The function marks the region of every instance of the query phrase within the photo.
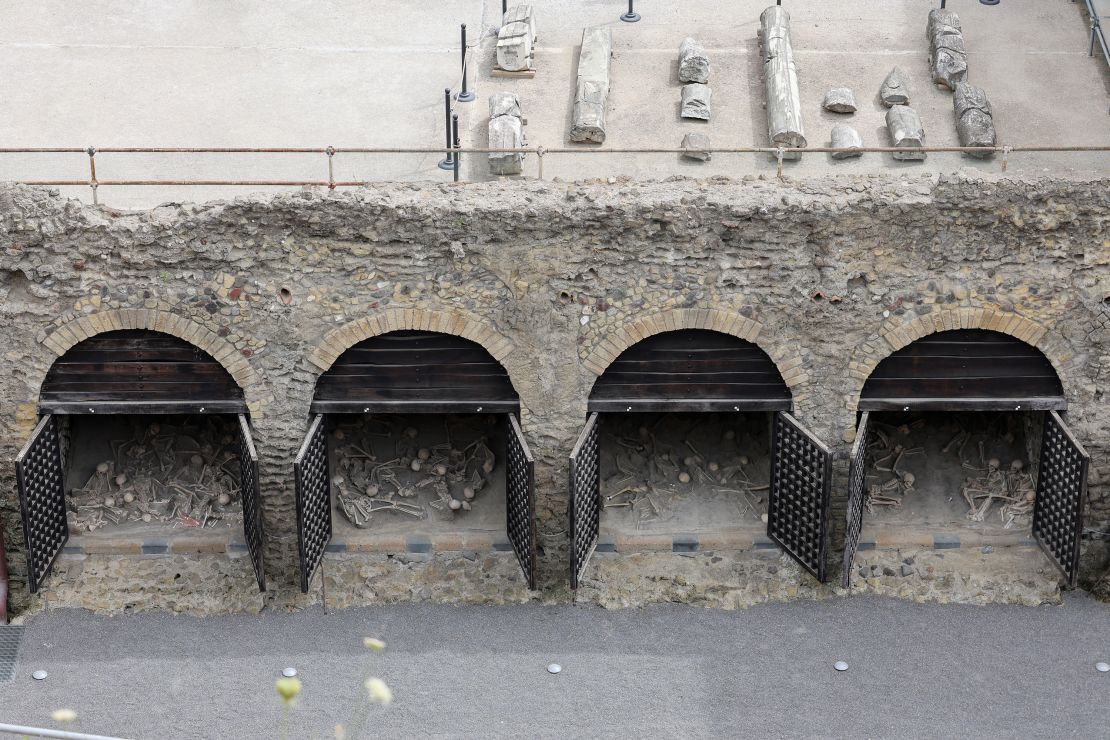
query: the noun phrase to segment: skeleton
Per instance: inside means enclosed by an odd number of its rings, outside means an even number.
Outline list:
[[[71,491],[67,502],[73,531],[93,531],[109,524],[119,524],[131,521],[152,522],[188,527],[212,527],[232,524],[242,517],[239,492],[236,437],[226,433],[227,422],[215,417],[198,422],[187,420],[180,425],[153,423],[135,428],[132,437],[109,441],[112,458],[98,463],[85,485]]]

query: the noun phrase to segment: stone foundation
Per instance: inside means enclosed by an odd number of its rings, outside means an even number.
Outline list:
[[[12,461],[33,427],[40,385],[54,359],[83,338],[115,328],[145,328],[182,337],[214,356],[245,390],[259,457],[269,591],[260,597],[245,561],[222,555],[143,557],[88,555],[80,569],[64,558],[46,585],[50,599],[28,600],[14,475],[10,465],[0,468],[0,499],[17,609],[63,604],[110,611],[143,606],[207,613],[299,603],[292,461],[306,431],[315,379],[348,347],[369,336],[400,329],[440,330],[477,341],[505,366],[520,397],[522,427],[536,461],[540,595],[527,595],[510,552],[478,557],[489,569],[438,553],[429,560],[348,553],[329,554],[337,605],[420,598],[473,603],[567,598],[567,456],[583,424],[591,383],[622,350],[651,333],[684,328],[712,328],[756,342],[774,360],[793,395],[795,416],[835,450],[831,563],[835,568],[842,545],[847,463],[862,382],[882,358],[919,337],[947,328],[985,328],[1016,336],[1042,350],[1059,373],[1068,403],[1067,421],[1092,455],[1087,527],[1110,530],[1110,407],[1105,398],[1110,362],[1110,182],[953,177],[852,177],[791,181],[758,178],[604,183],[527,182],[451,185],[382,184],[347,192],[304,192],[207,204],[169,204],[146,212],[124,213],[82,205],[37,187],[0,186],[0,344],[4,349],[0,389],[0,452]],[[612,605],[674,599],[723,605],[832,594],[784,561],[732,563],[701,551],[688,557],[670,553],[598,554],[582,598]],[[1032,600],[1049,593],[1047,562],[1016,559],[1008,576],[992,567],[959,586],[936,578],[926,593],[967,599]],[[1106,561],[1084,556],[1083,582],[1097,582]],[[168,586],[178,572],[197,592],[188,596]],[[1021,597],[1009,590],[1015,577],[1034,579]],[[655,580],[635,564],[662,568],[666,580]]]

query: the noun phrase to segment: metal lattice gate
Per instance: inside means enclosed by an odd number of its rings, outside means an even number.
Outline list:
[[[260,591],[265,591],[264,557],[264,533],[261,512],[261,500],[259,480],[258,459],[248,421],[244,414],[239,414],[240,446],[239,453],[241,498],[244,521],[244,534]]]
[[[1089,455],[1075,438],[1056,411],[1049,411],[1045,417],[1039,463],[1033,523],[1033,534],[1044,552],[1064,574],[1071,588],[1077,585],[1082,522],[1082,509],[1085,496],[1089,463]]]
[[[515,415],[508,414],[509,433],[507,439],[507,533],[525,576],[529,589],[536,589],[536,550],[534,472],[534,461]]]
[[[65,500],[65,476],[62,461],[57,418],[49,413],[37,425],[28,441],[16,458],[16,470],[25,540],[29,589],[33,593],[37,592],[69,537]]]
[[[851,452],[849,472],[849,494],[847,507],[845,543],[842,574],[842,588],[850,588],[853,567],[861,533],[866,489],[866,470],[868,450],[870,443],[869,412],[863,412],[856,431],[856,435]]]
[[[599,533],[600,505],[600,462],[598,413],[592,413],[589,418],[570,455],[570,482],[571,584],[572,589],[578,588],[580,578],[597,544]]]
[[[324,415],[316,415],[312,422],[294,463],[295,488],[300,564],[300,585],[302,592],[306,592],[332,536],[332,520],[327,435]]]
[[[827,534],[831,483],[831,454],[827,447],[790,415],[784,412],[776,412],[773,422],[771,460],[772,469],[768,511],[768,535],[799,563],[823,583],[826,579]]]

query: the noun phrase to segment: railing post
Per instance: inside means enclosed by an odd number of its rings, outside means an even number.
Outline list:
[[[445,88],[444,94],[445,106],[445,129],[446,157],[438,163],[438,167],[443,170],[451,170],[454,165],[453,153],[451,151],[453,142],[452,137],[451,118],[452,114],[451,107],[451,92],[450,88]]]
[[[452,113],[452,125],[455,153],[453,165],[453,182],[459,182],[461,158],[461,143],[459,134],[458,117],[458,113]]]
[[[461,90],[456,99],[459,102],[470,102],[476,99],[474,92],[468,90],[467,61],[467,42],[466,25],[464,22],[461,27],[462,65],[462,73]]]
[[[620,20],[631,23],[639,21],[641,17],[639,14],[634,11],[634,0],[628,0],[628,11],[620,16]]]
[[[95,155],[96,151],[95,147],[89,146],[86,150],[89,157],[90,175],[89,183],[92,193],[93,204],[98,206],[98,185],[95,168]]]

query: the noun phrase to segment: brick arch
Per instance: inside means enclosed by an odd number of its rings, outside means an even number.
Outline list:
[[[77,317],[58,325],[41,339],[41,344],[52,354],[51,362],[80,342],[103,332],[131,329],[148,330],[175,336],[203,350],[225,368],[243,391],[245,399],[252,414],[260,414],[271,397],[267,394],[263,378],[233,344],[195,321],[172,312],[158,309],[111,309]],[[36,385],[41,386],[49,365]]]
[[[797,347],[785,342],[776,342],[770,348],[764,347],[757,341],[764,327],[762,323],[745,317],[738,313],[716,309],[671,309],[628,319],[601,338],[583,360],[585,367],[596,376],[601,376],[607,367],[625,350],[642,340],[659,333],[687,329],[702,329],[721,332],[752,342],[768,353],[789,388],[793,391],[808,382],[808,375],[802,364],[802,357]]]
[[[405,308],[386,309],[386,310],[349,322],[330,331],[308,352],[307,361],[321,373],[326,372],[346,350],[364,340],[394,331],[413,330],[430,331],[462,337],[480,345],[505,368],[518,395],[520,386],[514,378],[526,370],[511,358],[514,346],[510,340],[493,328],[490,324],[456,309],[436,310]]]
[[[981,329],[1006,334],[1037,348],[1046,356],[1062,382],[1077,360],[1074,350],[1064,339],[1041,324],[1012,312],[1002,312],[990,307],[944,309],[906,320],[904,317],[892,317],[883,323],[879,331],[879,340],[865,343],[859,347],[849,365],[849,374],[855,386],[848,398],[848,406],[854,411],[864,384],[880,362],[892,353],[927,335],[944,331],[963,329]]]

